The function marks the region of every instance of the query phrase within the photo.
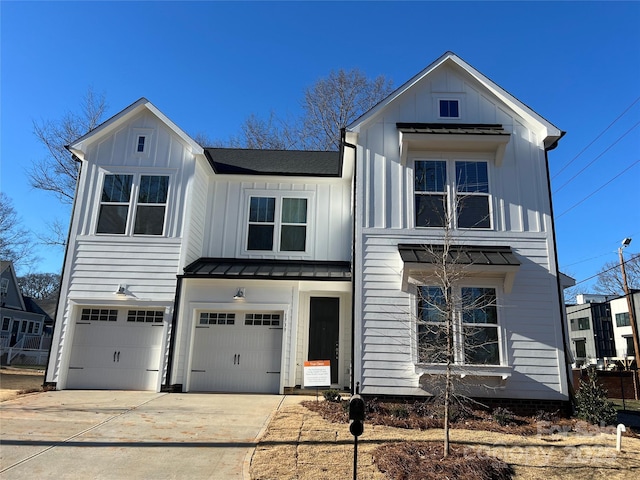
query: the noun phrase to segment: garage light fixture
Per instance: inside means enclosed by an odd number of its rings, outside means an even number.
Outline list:
[[[236,293],[233,297],[234,300],[239,301],[245,300],[245,289],[243,288],[238,288]]]
[[[127,295],[126,288],[127,290],[127,285],[125,284],[119,284],[114,294],[121,296],[125,296]]]

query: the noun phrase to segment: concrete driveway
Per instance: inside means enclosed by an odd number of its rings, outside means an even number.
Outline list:
[[[273,413],[279,408],[285,397],[274,395],[188,394],[112,391],[56,391],[24,396],[0,403],[0,479],[54,479],[121,479],[125,478],[146,479],[249,479],[249,462],[258,438]]]

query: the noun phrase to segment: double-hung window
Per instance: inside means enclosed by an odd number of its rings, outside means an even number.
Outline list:
[[[415,159],[414,164],[414,215],[416,227],[444,227],[464,229],[492,229],[491,201],[489,188],[488,167],[488,161],[464,160],[427,160]]]
[[[163,175],[105,174],[100,200],[100,206],[97,224],[96,233],[101,234],[128,234],[132,233],[136,235],[162,235],[164,231],[164,225],[167,203],[169,177]]]
[[[247,250],[254,251],[305,252],[307,247],[307,230],[308,198],[252,196],[249,202],[249,211],[247,245]]]
[[[489,204],[489,188],[487,166],[487,162],[473,161],[455,161],[456,181],[456,194],[457,224],[458,228],[491,228],[491,222]]]
[[[416,160],[415,165],[415,223],[417,227],[443,227],[447,222],[447,195],[446,191],[447,183],[447,162],[439,160]]]
[[[501,356],[498,326],[498,313],[495,288],[481,287],[454,287],[445,292],[442,288],[434,286],[419,286],[418,290],[417,343],[419,363],[436,364],[445,364],[449,358],[453,364],[464,365],[499,365]]]

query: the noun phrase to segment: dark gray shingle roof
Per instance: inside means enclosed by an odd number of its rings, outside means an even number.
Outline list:
[[[257,175],[307,176],[330,177],[341,177],[342,167],[339,152],[287,150],[270,150],[248,149],[218,148],[205,148],[205,154],[214,171],[218,174]]]

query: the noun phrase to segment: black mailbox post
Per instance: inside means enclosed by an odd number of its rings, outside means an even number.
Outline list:
[[[357,479],[357,453],[358,437],[364,432],[365,406],[364,401],[359,394],[359,381],[356,387],[356,393],[350,398],[349,409],[350,431],[354,437],[354,455],[353,478],[355,480]]]

